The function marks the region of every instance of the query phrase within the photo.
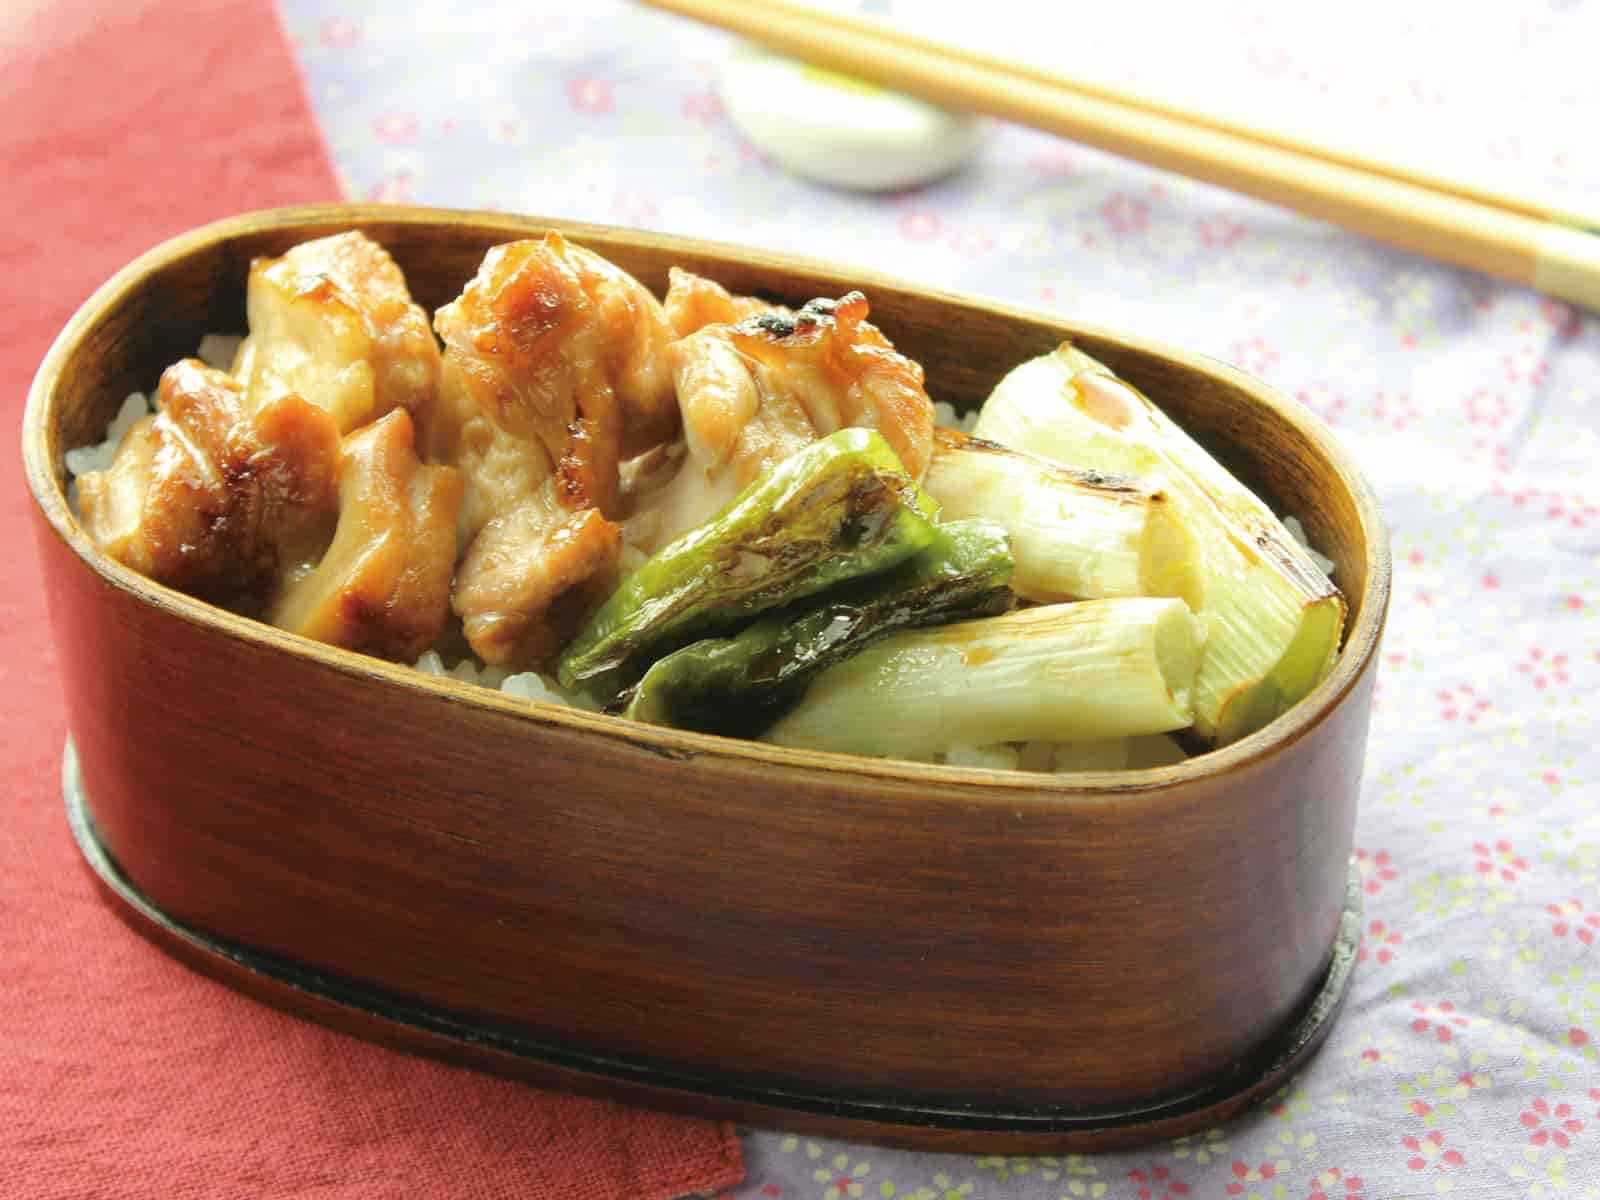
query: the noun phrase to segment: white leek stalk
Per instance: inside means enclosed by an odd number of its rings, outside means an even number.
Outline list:
[[[764,735],[766,740],[784,745],[895,757],[926,758],[960,746],[981,746],[999,742],[1098,740],[1182,729],[1192,722],[1191,692],[1204,629],[1180,599],[1128,598],[1043,606],[994,617],[894,635],[816,677],[802,701]]]
[[[986,402],[975,430],[978,436],[1080,468],[1132,475],[1166,490],[1177,515],[1198,542],[1200,583],[1196,606],[1209,630],[1195,688],[1195,733],[1220,746],[1259,729],[1309,692],[1329,671],[1338,648],[1345,614],[1343,597],[1267,507],[1161,411],[1102,364],[1065,343],[1057,351],[1019,366],[1004,378]]]
[[[945,520],[979,516],[1000,525],[1008,534],[1015,563],[1011,586],[1020,597],[1038,603],[1135,596],[1177,596],[1197,605],[1200,594],[1196,544],[1162,492],[1126,476],[1076,469],[946,429],[939,429],[923,487],[940,504]]]

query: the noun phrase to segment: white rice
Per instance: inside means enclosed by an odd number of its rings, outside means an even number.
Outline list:
[[[63,458],[67,472],[74,479],[90,472],[107,470],[111,465],[122,439],[135,423],[155,410],[155,394],[134,392],[129,394],[107,427],[103,441],[67,451]],[[221,370],[230,369],[244,337],[234,335],[206,334],[200,342],[195,355],[208,365]]]
[[[964,414],[958,414],[953,405],[939,400],[935,405],[935,424],[940,427],[952,428],[964,433],[971,433],[976,424],[979,414],[977,409]]]
[[[197,349],[196,356],[207,365],[219,370],[228,371],[232,369],[239,347],[245,339],[241,336],[233,335],[207,334],[201,340]]]
[[[916,760],[938,764],[1065,775],[1076,773],[1136,769],[1168,765],[1182,761],[1189,756],[1169,735],[1157,734],[1135,737],[1083,742],[1032,741],[1019,743],[959,744],[951,746],[947,751]]]
[[[121,440],[132,426],[152,411],[148,397],[141,393],[131,393],[126,398],[106,429],[104,438],[101,442],[67,451],[64,457],[66,471],[74,478],[93,471],[103,471],[111,466]]]
[[[426,651],[412,666],[425,674],[455,679],[459,681],[496,690],[519,699],[542,702],[597,711],[599,707],[585,696],[565,691],[553,677],[534,672],[507,673],[504,669],[485,665],[475,658],[468,656],[461,659],[452,667],[447,667],[441,655],[435,650]]]
[[[1336,565],[1334,561],[1320,554],[1312,545],[1301,522],[1293,515],[1281,517],[1281,522],[1289,533],[1301,546],[1312,560],[1325,575],[1332,576]]]

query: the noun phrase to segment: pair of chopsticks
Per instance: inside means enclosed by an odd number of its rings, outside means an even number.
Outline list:
[[[1600,220],[1539,202],[1309,143],[1289,136],[1219,119],[916,36],[881,21],[811,7],[793,0],[642,0],[648,4],[727,29],[782,52],[950,108],[1010,120],[1282,206],[1422,255],[1476,270],[1600,311]]]

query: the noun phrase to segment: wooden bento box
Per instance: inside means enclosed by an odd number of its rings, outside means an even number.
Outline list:
[[[1357,931],[1348,865],[1389,576],[1387,537],[1372,494],[1348,455],[1308,411],[1227,365],[1142,340],[835,266],[690,240],[560,222],[409,208],[331,206],[250,214],[196,230],[148,252],[101,288],[72,319],[43,362],[29,398],[22,438],[71,729],[66,768],[68,807],[86,859],[118,911],[162,948],[263,999],[369,1038],[552,1085],[677,1109],[910,1145],[1009,1152],[1115,1146],[1211,1124],[1275,1085],[1324,1035],[1348,979]],[[556,228],[660,290],[676,264],[743,291],[794,301],[861,288],[896,347],[924,365],[933,397],[970,409],[1010,367],[1071,337],[1153,398],[1281,510],[1299,514],[1351,603],[1345,643],[1330,678],[1266,730],[1177,766],[1071,777],[913,764],[773,748],[533,703],[301,639],[153,584],[98,552],[68,508],[62,453],[98,438],[117,404],[212,331],[242,331],[245,274],[253,257],[355,227],[390,249],[429,311],[456,295],[490,245]]]

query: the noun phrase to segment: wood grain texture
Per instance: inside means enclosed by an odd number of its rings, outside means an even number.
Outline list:
[[[68,817],[87,869],[106,903],[136,932],[194,969],[285,1011],[382,1044],[545,1086],[681,1112],[829,1136],[854,1137],[918,1149],[1016,1154],[1107,1151],[1214,1127],[1284,1084],[1325,1039],[1344,1002],[1362,937],[1360,880],[1352,864],[1347,900],[1329,969],[1310,1004],[1286,1027],[1207,1087],[1152,1108],[1075,1114],[1050,1108],[922,1107],[891,1097],[865,1101],[740,1085],[736,1080],[577,1051],[565,1045],[539,1042],[499,1023],[471,1022],[369,985],[314,970],[185,928],[143,896],[106,854],[91,819],[74,751],[69,741],[62,774]]]
[[[1386,536],[1370,492],[1344,453],[1309,413],[1225,365],[1141,341],[840,268],[715,245],[565,223],[559,228],[662,290],[670,264],[790,301],[862,287],[888,336],[926,367],[934,396],[970,407],[1014,364],[1071,336],[1143,389],[1282,508],[1299,513],[1352,601],[1347,643],[1329,681],[1267,730],[1177,767],[1059,779],[789,751],[538,706],[291,637],[151,584],[98,554],[64,504],[61,452],[96,436],[119,401],[211,330],[239,330],[248,261],[324,233],[359,226],[390,248],[429,308],[452,298],[489,245],[555,226],[545,221],[421,210],[346,207],[253,213],[152,250],[88,301],[47,357],[30,396],[23,444],[83,788],[106,849],[141,892],[182,924],[455,1014],[581,1051],[653,1063],[741,1088],[791,1089],[852,1099],[1114,1113],[1194,1093],[1227,1074],[1302,1010],[1325,973],[1340,918],[1389,572]]]

